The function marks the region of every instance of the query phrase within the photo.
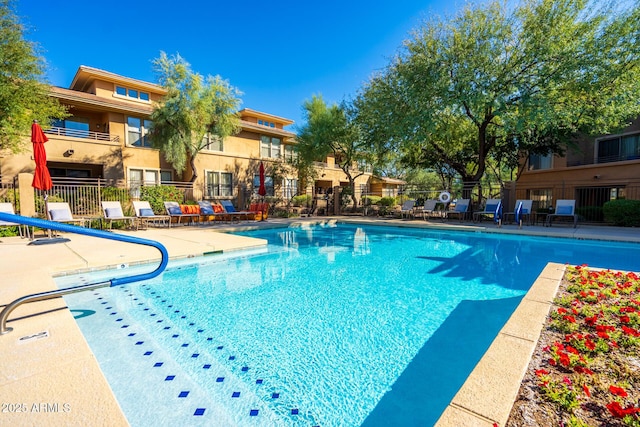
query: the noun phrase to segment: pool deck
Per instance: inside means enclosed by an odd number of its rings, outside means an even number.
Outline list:
[[[0,336],[0,393],[3,397],[0,411],[0,425],[53,425],[99,425],[124,426],[128,424],[108,384],[64,300],[58,298],[19,306],[9,317],[8,326],[15,330]],[[457,426],[488,426],[505,424],[564,271],[564,265],[549,263],[436,424],[440,427]],[[498,228],[487,222],[479,224],[452,222],[355,217],[323,218],[270,219],[265,222],[249,222],[231,225],[185,226],[159,228],[123,233],[158,241],[166,246],[171,259],[187,258],[220,251],[224,252],[265,246],[264,240],[232,235],[222,232],[253,228],[282,227],[291,223],[337,221],[393,226],[447,229],[572,238],[640,242],[640,229],[581,225],[574,229],[563,224],[552,227],[526,226],[521,230],[509,225]],[[58,288],[53,279],[56,275],[154,262],[159,259],[159,252],[153,248],[106,240],[101,241],[87,236],[68,234],[69,242],[44,245],[28,245],[29,241],[18,237],[0,238],[0,264],[2,275],[0,290],[0,308],[21,296]]]

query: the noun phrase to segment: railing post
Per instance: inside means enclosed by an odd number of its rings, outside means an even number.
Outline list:
[[[75,287],[48,291],[36,294],[27,295],[17,299],[7,305],[0,313],[0,335],[6,334],[13,329],[6,326],[9,314],[21,304],[55,298],[64,295],[109,286],[115,286],[154,278],[163,272],[168,263],[168,253],[165,247],[159,242],[127,235],[123,235],[71,225],[17,215],[0,212],[0,220],[16,223],[23,225],[79,234],[105,239],[150,246],[159,250],[161,254],[161,261],[157,268],[151,272],[113,279],[106,282],[87,284]]]

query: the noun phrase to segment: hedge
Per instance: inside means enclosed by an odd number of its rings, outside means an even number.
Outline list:
[[[635,227],[640,226],[640,200],[615,199],[605,203],[603,209],[604,220],[608,223],[618,226]]]

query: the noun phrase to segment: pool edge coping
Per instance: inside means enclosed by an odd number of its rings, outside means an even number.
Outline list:
[[[435,424],[436,427],[483,426],[506,425],[523,379],[530,362],[565,271],[567,265],[556,263],[548,263],[485,353]]]

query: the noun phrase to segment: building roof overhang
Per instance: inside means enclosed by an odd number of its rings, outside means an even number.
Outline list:
[[[165,95],[167,92],[162,86],[152,83],[128,77],[123,76],[96,68],[81,65],[78,69],[73,79],[69,89],[82,92],[86,92],[88,88],[94,80],[108,81],[120,84],[154,93],[154,94]]]

